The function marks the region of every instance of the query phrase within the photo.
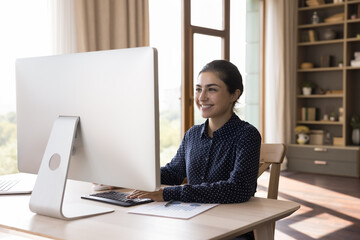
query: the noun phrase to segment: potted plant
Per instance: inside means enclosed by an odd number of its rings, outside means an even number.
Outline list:
[[[352,141],[354,145],[360,145],[360,119],[359,115],[353,115],[351,119],[351,120],[350,124],[353,130],[352,131]]]
[[[300,144],[306,144],[309,140],[310,138],[308,134],[310,131],[310,130],[307,126],[301,125],[297,125],[294,130],[296,135],[297,135],[297,142]]]
[[[304,82],[303,81],[301,85],[302,89],[303,95],[311,95],[312,90],[315,86],[315,84],[311,82],[305,81]]]
[[[343,61],[339,61],[338,66],[338,67],[342,68],[343,66]]]
[[[331,112],[330,115],[330,121],[336,121],[336,116],[335,112]]]

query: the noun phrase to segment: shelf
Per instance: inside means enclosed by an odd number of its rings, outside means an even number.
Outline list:
[[[347,38],[346,41],[349,42],[360,42],[360,38],[355,37],[353,38]]]
[[[360,18],[356,18],[358,19],[349,19],[348,18],[347,23],[359,23],[360,22]]]
[[[343,43],[344,41],[349,42],[360,42],[360,38],[356,37],[352,37],[350,38],[343,39],[327,40],[323,40],[311,42],[300,42],[299,41],[298,46],[308,46],[315,45],[328,44]]]
[[[346,41],[343,39],[337,39],[333,40],[323,40],[311,42],[304,42],[298,43],[298,46],[306,46],[319,45],[332,44],[343,43]]]
[[[347,65],[346,70],[360,70],[360,67],[356,67],[348,66]]]
[[[348,5],[360,3],[360,0],[348,0]]]
[[[328,23],[324,22],[316,24],[309,24],[299,25],[298,27],[299,29],[314,28],[323,27],[337,25],[341,25],[345,23],[346,22],[342,20],[342,21]]]
[[[319,5],[318,6],[304,7],[298,8],[299,11],[305,11],[318,9],[333,8],[341,6],[344,6],[345,3],[343,2],[341,3],[331,3]]]
[[[302,144],[298,144],[295,143],[287,145],[292,147],[307,148],[315,148],[319,147],[321,148],[338,149],[345,149],[356,150],[360,150],[360,147],[355,145],[340,146],[332,145],[318,145]]]
[[[360,85],[360,66],[352,67],[350,63],[355,57],[354,53],[360,51],[360,17],[358,11],[360,0],[344,0],[340,3],[335,3],[331,0],[323,0],[328,3],[317,6],[305,7],[306,0],[297,0],[298,6],[304,7],[297,7],[296,25],[297,36],[295,40],[296,55],[296,70],[295,91],[292,91],[292,99],[295,107],[292,113],[293,120],[290,126],[305,125],[311,130],[320,130],[324,132],[323,137],[318,134],[310,134],[310,143],[320,143],[320,145],[308,145],[290,144],[287,156],[292,169],[298,171],[307,170],[319,173],[328,173],[324,169],[331,169],[331,174],[344,174],[345,169],[353,175],[360,178],[360,157],[359,153],[360,147],[352,145],[352,130],[349,123],[353,114],[360,112],[359,102],[360,96],[357,91]],[[315,94],[303,95],[302,86],[305,82],[313,83],[316,87]],[[323,145],[321,140],[330,135],[335,145]],[[311,24],[315,11],[319,15],[320,22],[316,24]],[[350,155],[353,166],[344,164],[343,160]],[[312,63],[314,68],[302,69],[303,63]],[[337,121],[330,121],[330,113],[338,116]],[[291,142],[296,144],[297,136],[292,133]],[[322,161],[329,164],[320,166],[316,161]],[[303,119],[313,119],[311,121]],[[355,168],[356,174],[353,174]]]
[[[298,98],[343,98],[344,95],[342,94],[313,94],[309,95],[297,95]]]
[[[328,121],[320,120],[318,121],[297,121],[297,124],[302,124],[317,125],[343,125],[343,122],[335,121]]]
[[[341,67],[331,67],[323,68],[317,67],[319,68],[302,69],[298,69],[297,72],[318,72],[325,71],[323,72],[328,71],[341,71],[345,68]]]

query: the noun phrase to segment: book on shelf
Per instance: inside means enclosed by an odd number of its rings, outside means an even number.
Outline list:
[[[301,110],[301,120],[304,121],[315,121],[316,119],[316,108],[314,107],[302,107]]]
[[[300,42],[306,43],[307,42],[316,42],[318,40],[317,33],[316,34],[315,30],[304,30],[306,31],[302,31],[300,35]]]
[[[313,30],[309,30],[308,32],[309,38],[309,42],[313,42],[317,41],[317,36],[315,31]]]

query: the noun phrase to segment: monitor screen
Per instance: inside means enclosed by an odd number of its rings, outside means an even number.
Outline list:
[[[16,60],[17,120],[18,142],[18,165],[19,171],[29,173],[37,173],[45,151],[54,122],[60,116],[77,116],[80,120],[77,129],[67,178],[78,180],[128,188],[152,191],[160,187],[159,136],[157,62],[157,49],[146,47],[124,49],[71,54],[21,59]]]

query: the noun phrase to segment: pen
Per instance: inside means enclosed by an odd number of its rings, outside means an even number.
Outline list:
[[[165,207],[166,207],[170,206],[173,201],[174,200],[171,200],[167,202],[164,206]]]

